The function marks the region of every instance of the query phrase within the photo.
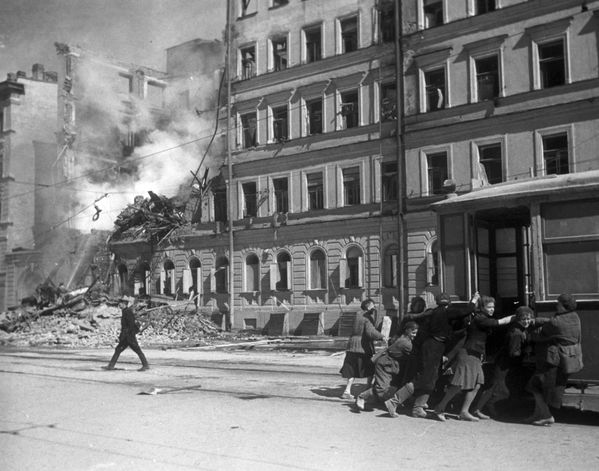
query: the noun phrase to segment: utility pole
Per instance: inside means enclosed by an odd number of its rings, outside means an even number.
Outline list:
[[[405,207],[406,189],[405,166],[405,143],[404,139],[405,129],[404,116],[405,112],[404,105],[405,101],[404,88],[403,17],[401,0],[394,0],[394,10],[395,36],[394,40],[396,85],[396,106],[397,110],[396,129],[397,159],[398,197],[397,239],[398,243],[397,272],[398,302],[398,320],[403,320],[407,297],[406,280],[406,241],[407,237],[405,225]]]
[[[234,323],[234,278],[233,274],[234,260],[233,211],[233,172],[231,150],[231,57],[232,25],[232,9],[231,0],[227,0],[227,17],[226,40],[226,61],[227,99],[227,116],[226,139],[228,177],[227,182],[227,203],[228,223],[229,245],[229,272],[228,281],[229,303],[229,316],[228,323],[224,322],[227,330],[231,329]]]

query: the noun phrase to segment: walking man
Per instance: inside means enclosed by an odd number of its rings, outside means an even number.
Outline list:
[[[120,355],[127,347],[130,347],[138,356],[142,364],[140,371],[148,370],[149,366],[148,362],[137,341],[136,335],[139,331],[139,328],[135,320],[135,316],[132,308],[128,307],[128,301],[124,299],[120,299],[118,307],[122,309],[121,322],[121,331],[119,337],[119,342],[115,349],[115,351],[108,365],[103,367],[105,370],[113,370]]]

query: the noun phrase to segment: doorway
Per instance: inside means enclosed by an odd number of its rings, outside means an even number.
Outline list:
[[[532,290],[530,232],[530,214],[528,208],[523,207],[503,208],[477,212],[474,221],[475,253],[474,268],[478,291],[482,294],[487,294],[495,298],[499,311],[504,315],[512,314],[518,306],[530,304],[529,294]]]

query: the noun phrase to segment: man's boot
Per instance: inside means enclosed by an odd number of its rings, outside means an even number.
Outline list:
[[[428,416],[425,410],[425,406],[429,398],[429,394],[421,394],[416,397],[414,403],[412,411],[412,417],[425,418]]]
[[[389,399],[385,403],[388,412],[391,417],[397,417],[396,410],[398,406],[403,405],[404,402],[411,397],[414,391],[412,383],[408,383],[401,388]]]

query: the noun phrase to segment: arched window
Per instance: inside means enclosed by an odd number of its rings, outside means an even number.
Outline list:
[[[271,291],[286,291],[291,289],[291,257],[289,253],[285,251],[283,251],[277,254],[276,263],[270,265],[270,275]]]
[[[246,257],[245,266],[245,290],[243,291],[250,292],[259,291],[259,286],[260,264],[259,260],[256,254],[251,253]]]
[[[134,274],[134,295],[147,295],[151,294],[150,290],[151,280],[151,274],[150,267],[148,263],[143,262],[138,265]]]
[[[360,288],[364,286],[363,279],[363,252],[359,247],[353,246],[347,249],[346,258],[341,258],[340,263],[340,287],[349,288]]]
[[[195,296],[201,293],[201,284],[202,280],[201,273],[201,263],[197,257],[192,257],[189,261],[189,269],[185,270],[184,272],[183,289],[184,293]]]
[[[398,251],[397,246],[394,245],[387,248],[385,252],[383,263],[383,280],[384,286],[390,288],[397,287],[397,273]]]
[[[327,285],[326,266],[326,257],[324,252],[320,249],[314,249],[310,255],[309,281],[308,285],[310,289],[326,289]]]
[[[216,268],[212,270],[211,285],[213,292],[220,293],[228,293],[229,262],[227,257],[219,257],[216,261]]]
[[[160,275],[160,293],[167,295],[173,295],[175,292],[175,268],[174,263],[170,260],[166,260],[163,265]]]

